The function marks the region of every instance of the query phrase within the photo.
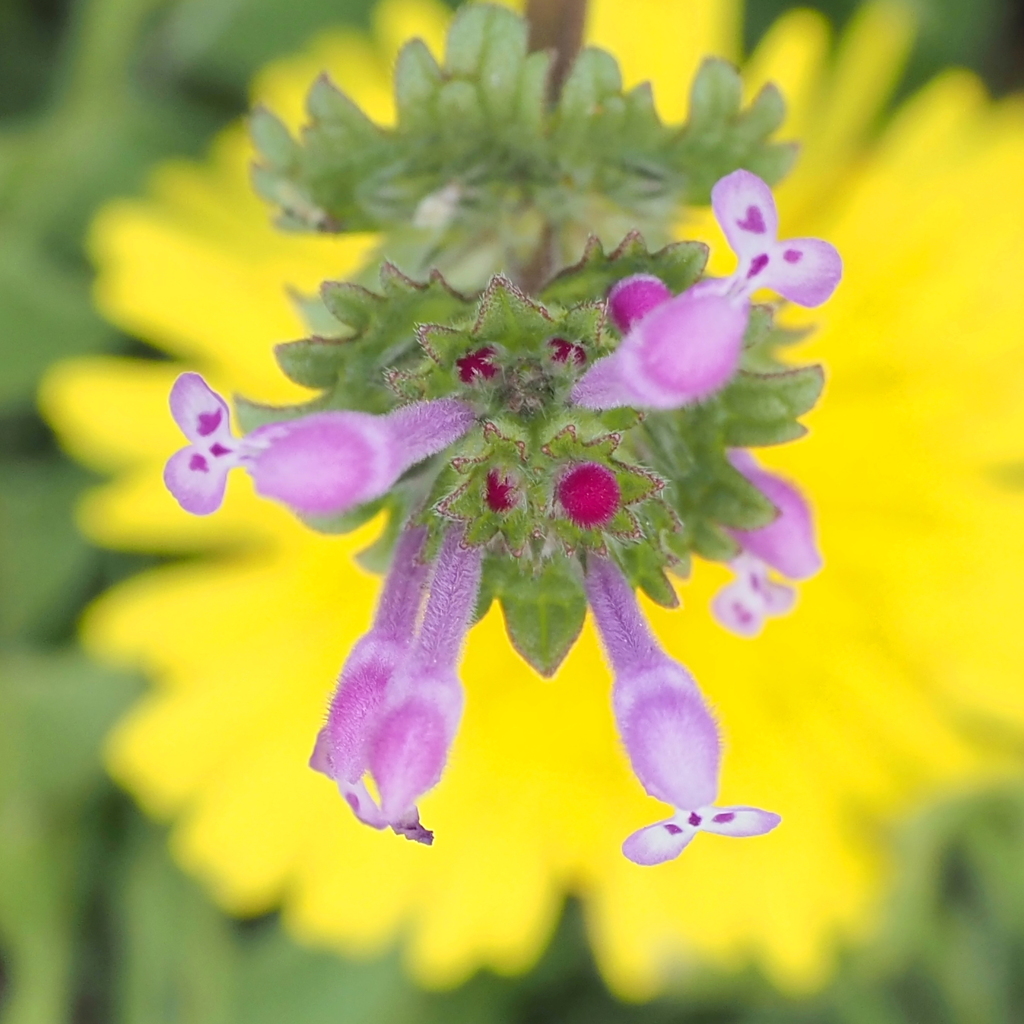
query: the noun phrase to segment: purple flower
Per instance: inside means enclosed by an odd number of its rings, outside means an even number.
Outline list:
[[[218,510],[223,500],[229,469],[241,464],[244,456],[241,442],[231,434],[229,409],[225,401],[211,390],[199,374],[190,372],[179,375],[172,387],[169,402],[172,416],[190,443],[170,457],[165,467],[164,478],[166,486],[185,510],[196,515],[206,515]]]
[[[633,833],[623,844],[623,853],[641,866],[657,864],[677,857],[699,830],[734,836],[756,836],[774,829],[782,820],[777,814],[750,807],[716,807],[721,748],[717,727],[691,675],[663,652],[648,629],[629,585],[612,561],[592,556],[588,561],[586,587],[593,614],[614,671],[613,705],[619,732],[637,777],[650,795],[674,807],[674,816]]]
[[[776,518],[766,526],[753,531],[730,530],[731,535],[743,546],[743,553],[731,563],[738,578],[719,592],[712,604],[714,615],[723,626],[742,636],[751,637],[759,633],[766,617],[785,614],[792,608],[795,598],[794,589],[769,579],[769,567],[793,581],[808,578],[820,570],[822,561],[816,542],[813,519],[809,505],[794,485],[760,467],[748,452],[737,449],[728,453],[731,463],[773,503],[778,511]]]
[[[728,282],[730,294],[748,297],[758,288],[768,288],[799,305],[813,307],[824,303],[833,293],[842,275],[842,260],[835,248],[823,240],[811,238],[777,240],[778,216],[773,196],[767,184],[753,173],[740,169],[720,179],[711,191],[714,214],[739,260],[738,268]]]
[[[463,692],[455,669],[475,605],[480,582],[482,550],[462,547],[462,530],[447,533],[435,566],[423,619],[415,638],[413,634],[427,572],[418,562],[425,531],[409,530],[400,540],[372,630],[358,642],[346,664],[309,764],[334,780],[359,820],[376,828],[390,827],[397,833],[429,845],[434,835],[421,825],[416,801],[439,781],[462,713]],[[371,797],[363,778],[369,771],[380,795],[379,805]]]
[[[428,572],[427,566],[418,561],[427,531],[418,528],[405,531],[397,543],[391,569],[385,582],[372,628],[356,644],[346,661],[330,704],[326,722],[318,735],[310,763],[311,767],[333,780],[359,820],[376,828],[384,828],[388,824],[367,789],[363,778],[368,768],[367,738],[379,719],[386,691],[398,664],[408,654]]]
[[[834,247],[820,239],[777,240],[777,212],[770,188],[750,171],[738,170],[716,182],[711,194],[714,212],[740,262],[730,279],[705,279],[674,298],[665,284],[651,275],[635,275],[618,282],[608,294],[610,318],[625,335],[618,350],[596,363],[577,383],[571,397],[576,404],[591,408],[608,408],[625,405],[669,409],[703,400],[723,387],[738,368],[753,292],[764,286],[803,306],[819,306],[832,294],[842,275],[842,261]]]
[[[470,406],[453,398],[414,403],[383,416],[349,411],[315,413],[298,419],[263,426],[239,440],[230,433],[228,406],[196,373],[183,373],[174,384],[170,400],[172,414],[191,444],[170,457],[163,476],[168,489],[186,511],[205,516],[222,504],[228,470],[243,465],[253,477],[258,494],[280,500],[302,515],[334,515],[384,495],[407,469],[451,444],[470,428],[475,418]]]

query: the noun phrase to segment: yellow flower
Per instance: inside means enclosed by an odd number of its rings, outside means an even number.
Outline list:
[[[464,663],[468,711],[444,778],[422,807],[439,840],[429,849],[358,826],[329,782],[305,764],[344,653],[368,625],[379,583],[351,559],[379,530],[378,522],[342,538],[312,534],[282,509],[258,500],[238,473],[221,514],[204,521],[184,515],[160,484],[161,464],[179,442],[165,400],[179,364],[106,358],[57,365],[43,388],[43,405],[70,451],[115,479],[86,498],[79,517],[88,536],[115,548],[206,553],[205,557],[147,573],[115,588],[90,609],[82,633],[95,656],[144,667],[155,686],[114,732],[107,751],[111,771],[151,812],[174,820],[173,849],[231,911],[250,915],[281,905],[295,935],[355,953],[376,950],[402,935],[414,974],[431,985],[455,982],[483,963],[508,972],[524,969],[544,946],[566,891],[582,895],[598,960],[616,991],[639,999],[652,993],[687,959],[760,960],[780,981],[806,986],[822,977],[834,939],[868,927],[887,871],[887,830],[914,803],[1000,770],[999,750],[1024,721],[1024,636],[1018,612],[1024,567],[1024,491],[1003,488],[998,471],[1024,456],[1024,387],[1019,246],[1024,214],[1024,112],[1018,99],[992,104],[969,74],[946,73],[906,104],[877,138],[870,134],[908,46],[909,26],[896,7],[865,7],[832,55],[824,20],[806,11],[783,16],[745,66],[748,87],[775,79],[791,101],[786,133],[807,141],[799,168],[778,192],[785,233],[828,236],[845,256],[848,276],[800,357],[825,361],[830,382],[808,439],[771,454],[770,463],[800,481],[816,505],[827,570],[803,588],[797,610],[751,642],[721,631],[707,609],[724,570],[703,564],[683,591],[685,611],[647,610],[666,647],[693,670],[716,707],[727,739],[722,802],[737,798],[782,812],[785,825],[763,839],[738,842],[709,837],[663,868],[640,868],[621,857],[620,841],[659,812],[631,774],[612,727],[608,675],[590,627],[553,681],[538,679],[511,650],[496,610],[472,631]],[[248,146],[239,125],[224,133],[207,162],[161,167],[146,200],[114,203],[101,212],[93,234],[98,303],[111,320],[207,374],[214,386],[272,402],[299,397],[273,364],[270,345],[305,333],[285,286],[311,292],[320,280],[354,272],[372,239],[278,235],[247,184]],[[683,117],[688,83],[703,53],[737,56],[739,9],[728,1],[594,0],[588,36],[619,55],[629,81],[652,77],[664,116]],[[333,34],[261,75],[254,95],[296,125],[305,88],[323,67],[381,121],[391,116],[386,73],[399,41],[415,32],[438,48],[446,16],[425,0],[392,0],[379,9],[376,40]],[[702,213],[682,229],[719,241]]]

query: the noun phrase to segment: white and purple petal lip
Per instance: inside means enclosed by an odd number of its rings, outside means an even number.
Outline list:
[[[731,286],[731,294],[749,296],[759,288],[767,288],[800,305],[814,307],[822,304],[832,295],[842,276],[842,261],[836,248],[823,240],[810,238],[778,239],[778,217],[773,195],[767,184],[751,172],[740,169],[719,180],[712,188],[712,204],[715,215],[739,261]]]
[[[429,846],[434,836],[420,824],[417,801],[440,780],[461,717],[464,697],[456,668],[475,607],[481,579],[482,549],[463,547],[464,530],[454,528],[447,533],[437,560],[422,621],[409,656],[400,664],[388,688],[385,706],[368,745],[368,764],[378,789],[383,817],[395,831]]]
[[[721,589],[712,600],[712,612],[717,621],[725,628],[742,637],[753,638],[760,634],[767,618],[787,614],[796,602],[794,589],[770,579],[767,564],[752,554],[743,552],[729,564],[737,575],[735,580]]]
[[[383,588],[372,627],[356,644],[345,663],[329,707],[326,722],[319,732],[309,766],[333,780],[358,819],[378,829],[386,827],[387,821],[368,791],[364,779],[369,766],[369,741],[380,716],[389,684],[400,661],[408,655],[428,572],[420,557],[426,532],[422,527],[405,530],[397,542],[392,564]]]
[[[657,305],[638,320],[613,354],[597,362],[577,383],[571,397],[575,404],[591,408],[608,408],[624,405],[663,409],[677,408],[700,401],[721,389],[736,372],[742,350],[742,341],[749,316],[749,302],[726,297],[719,282],[704,282]]]
[[[443,399],[404,406],[384,416],[350,411],[316,413],[298,420],[272,424],[254,431],[247,439],[254,451],[248,466],[259,494],[281,501],[299,513],[314,516],[340,513],[384,495],[407,469],[451,444],[469,429],[475,418],[470,406],[456,399]]]
[[[169,401],[172,417],[190,443],[170,457],[165,467],[163,478],[168,490],[185,510],[196,515],[209,515],[222,505],[229,470],[241,464],[244,456],[241,442],[231,434],[229,408],[223,398],[211,389],[198,373],[188,372],[180,375],[172,386]]]
[[[634,832],[622,845],[625,856],[641,865],[655,865],[676,858],[699,830],[729,835],[756,835],[772,830],[782,820],[777,814],[752,808],[715,808],[722,748],[717,726],[691,675],[660,648],[643,618],[632,590],[618,568],[608,559],[588,558],[586,591],[601,638],[614,670],[613,705],[619,732],[634,770],[647,793],[675,808],[672,817]]]

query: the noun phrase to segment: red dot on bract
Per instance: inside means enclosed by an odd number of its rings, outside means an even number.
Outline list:
[[[621,504],[621,493],[615,474],[606,467],[596,463],[585,463],[575,467],[565,474],[557,486],[557,497],[570,519],[577,525],[583,528],[599,527],[611,520]]]
[[[488,506],[492,511],[503,512],[511,510],[516,505],[516,489],[514,483],[508,478],[502,476],[497,470],[492,470],[487,474],[485,499]]]
[[[497,369],[489,360],[494,353],[494,349],[490,347],[483,347],[455,360],[460,380],[464,383],[469,383],[477,376],[489,379],[496,375]]]

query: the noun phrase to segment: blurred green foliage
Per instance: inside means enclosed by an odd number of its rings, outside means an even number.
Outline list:
[[[674,996],[642,1008],[618,1004],[602,986],[585,943],[579,908],[570,902],[557,935],[536,969],[520,980],[482,974],[455,992],[426,995],[405,980],[395,956],[358,964],[292,944],[273,918],[240,924],[224,917],[170,861],[162,831],[145,820],[102,774],[100,738],[144,684],[90,664],[73,643],[76,618],[91,596],[145,564],[143,559],[93,549],[74,531],[72,505],[90,476],[62,456],[33,408],[36,381],[53,358],[84,352],[156,353],[105,324],[91,308],[83,234],[95,207],[110,196],[140,191],[152,163],[169,155],[200,154],[214,131],[244,109],[247,81],[259,66],[332,22],[366,23],[371,0],[0,0],[0,1024],[543,1024],[669,1024],[1018,1024],[1024,1020],[1024,786],[1014,785],[938,807],[906,827],[900,845],[898,881],[880,934],[868,948],[842,953],[839,974],[828,991],[810,1000],[787,1000],[755,973],[723,974],[695,969]],[[907,75],[911,85],[946,63],[965,63],[985,72],[997,90],[1020,82],[1024,19],[1008,0],[918,0],[924,30]],[[749,0],[747,26],[751,45],[787,0]],[[818,5],[839,23],[853,10],[853,0],[823,0]]]

